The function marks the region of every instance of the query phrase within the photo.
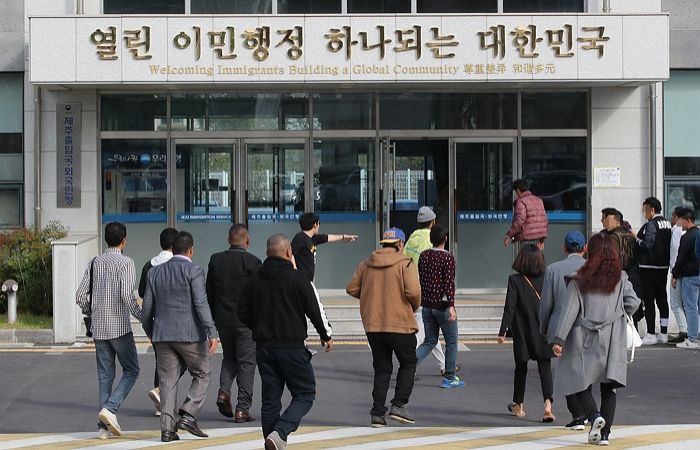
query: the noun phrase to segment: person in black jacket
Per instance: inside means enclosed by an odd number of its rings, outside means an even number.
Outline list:
[[[206,283],[207,296],[220,338],[223,351],[223,358],[219,380],[219,389],[216,403],[220,413],[229,418],[233,417],[236,423],[250,422],[255,420],[249,412],[252,402],[255,368],[255,344],[252,337],[252,332],[239,320],[237,311],[241,293],[246,282],[261,266],[261,260],[247,251],[249,244],[249,235],[245,224],[235,224],[230,228],[228,236],[229,249],[212,255],[209,262]],[[230,399],[233,380],[237,380],[238,390],[237,403],[234,416]]]
[[[670,259],[670,248],[672,224],[660,214],[662,209],[659,199],[649,196],[643,203],[643,212],[647,222],[639,231],[637,235],[637,242],[639,246],[639,265],[642,282],[642,297],[647,327],[647,333],[643,340],[643,345],[652,345],[658,343],[666,343],[668,339],[667,331],[669,315],[669,308],[666,289]],[[660,311],[660,333],[656,335],[656,327],[655,302]]]
[[[239,319],[251,329],[256,346],[256,357],[262,385],[262,397],[261,420],[266,449],[285,449],[289,434],[297,429],[303,417],[311,409],[315,396],[315,379],[311,362],[311,354],[303,344],[307,336],[307,316],[316,329],[327,352],[333,349],[332,331],[314,285],[303,272],[296,270],[290,242],[285,234],[274,234],[267,239],[267,257],[262,266],[248,281],[244,287],[238,310]],[[285,386],[289,389],[292,399],[287,409],[280,416],[282,395]]]
[[[678,223],[686,233],[681,237],[677,260],[672,270],[672,286],[676,288],[680,279],[684,310],[686,315],[688,327],[688,337],[682,342],[676,344],[678,348],[698,349],[698,306],[700,295],[700,267],[698,259],[695,253],[696,243],[700,232],[695,223],[695,216],[694,211],[688,208],[683,208],[677,212]]]

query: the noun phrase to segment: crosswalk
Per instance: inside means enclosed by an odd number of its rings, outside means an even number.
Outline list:
[[[416,449],[472,449],[533,450],[591,448],[586,442],[587,432],[572,432],[554,427],[502,427],[480,428],[390,427],[380,428],[358,427],[326,427],[304,426],[289,438],[289,449],[298,449],[369,450],[409,448]],[[185,449],[230,449],[243,450],[264,448],[260,429],[256,427],[208,429],[210,439],[200,439],[181,431],[181,441],[165,444],[160,442],[158,430],[125,432],[120,438],[113,437],[107,440],[97,440],[95,432],[84,432],[57,434],[0,434],[0,449],[46,449],[57,450],[80,449],[103,449],[118,450],[170,448]],[[615,426],[611,435],[611,448],[620,449],[670,450],[700,449],[700,424],[677,425]]]

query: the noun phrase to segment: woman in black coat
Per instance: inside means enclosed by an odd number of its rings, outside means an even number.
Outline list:
[[[510,328],[513,335],[513,347],[515,363],[513,403],[508,406],[508,410],[514,415],[520,417],[526,416],[523,404],[529,360],[537,361],[544,403],[543,422],[553,422],[555,418],[552,412],[553,388],[551,366],[552,350],[548,345],[545,337],[540,334],[538,313],[545,268],[544,254],[535,244],[529,244],[522,247],[512,266],[517,273],[509,277],[507,295],[498,340],[499,344],[504,342],[506,329]]]

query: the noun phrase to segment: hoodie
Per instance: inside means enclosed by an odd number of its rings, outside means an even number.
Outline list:
[[[331,339],[332,330],[314,285],[303,272],[295,269],[290,261],[279,257],[268,257],[257,272],[249,278],[242,292],[238,309],[239,319],[253,332],[253,339],[257,345],[264,347],[291,348],[304,348],[304,342],[307,337],[307,316],[324,342]]]
[[[418,329],[414,316],[420,305],[421,299],[421,294],[418,271],[415,263],[407,256],[392,247],[376,250],[367,258],[359,264],[346,288],[346,292],[352,296],[360,299],[360,313],[366,333],[381,332],[408,334],[416,333]]]
[[[144,298],[145,292],[146,291],[147,275],[150,269],[157,266],[162,264],[168,261],[173,257],[173,253],[168,250],[162,250],[161,252],[146,263],[142,269],[138,290],[139,297]]]
[[[404,247],[403,253],[411,258],[416,266],[418,265],[420,255],[424,251],[432,248],[432,244],[430,240],[430,228],[422,228],[414,231],[410,236]]]

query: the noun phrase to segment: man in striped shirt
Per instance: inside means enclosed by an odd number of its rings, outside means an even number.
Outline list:
[[[99,439],[107,439],[111,434],[117,436],[121,435],[121,429],[117,420],[116,414],[120,406],[134,385],[139,375],[138,357],[131,327],[129,313],[140,320],[141,312],[134,293],[135,277],[135,266],[132,259],[122,254],[126,244],[126,226],[118,222],[110,222],[105,227],[105,240],[109,248],[89,262],[76,294],[76,301],[84,313],[92,316],[91,330],[95,344],[99,392],[98,435]],[[115,356],[119,360],[124,373],[113,391],[112,389],[115,377]]]

